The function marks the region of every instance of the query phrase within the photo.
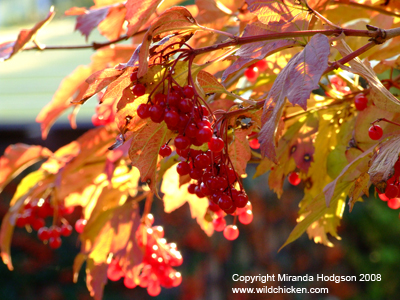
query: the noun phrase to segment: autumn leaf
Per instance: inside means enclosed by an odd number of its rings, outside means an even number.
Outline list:
[[[370,179],[370,175],[367,173],[362,173],[359,177],[355,179],[354,184],[351,188],[349,192],[349,202],[348,200],[349,207],[349,211],[351,212],[355,204],[363,194],[369,196],[369,192],[368,191],[371,184]]]
[[[288,38],[290,39],[278,39],[256,42],[243,45],[235,54],[238,58],[235,62],[224,71],[222,78],[223,82],[232,77],[236,72],[252,64],[257,60],[261,60],[270,55],[281,50],[298,45],[298,39]],[[281,25],[277,28],[273,26],[264,24],[257,20],[248,24],[244,30],[243,37],[252,36],[274,34],[281,32],[295,31],[300,30],[305,30],[309,27],[305,17],[302,15],[301,19]]]
[[[302,7],[301,3],[295,0],[282,1],[276,0],[246,0],[248,7],[249,11],[255,14],[261,22],[265,24],[269,24],[274,23],[274,25],[278,27],[283,24],[291,22],[293,18],[299,14],[303,13],[307,9]]]
[[[129,156],[132,162],[132,165],[138,168],[140,172],[142,182],[146,182],[154,193],[156,192],[156,171],[160,147],[168,141],[174,134],[169,130],[164,122],[158,124],[151,121],[149,121],[145,126],[133,133],[132,138],[131,146],[129,150]]]
[[[233,139],[232,143],[228,146],[228,154],[232,162],[234,168],[236,172],[240,175],[246,174],[246,167],[248,162],[251,158],[251,151],[247,137],[252,131],[252,127],[247,129],[238,129],[234,131],[233,135]]]
[[[125,30],[123,25],[124,25],[126,14],[126,10],[125,6],[121,4],[122,5],[114,5],[110,7],[107,17],[103,21],[98,24],[98,29],[100,34],[104,36],[111,41],[119,38]]]
[[[176,165],[167,170],[165,173],[161,188],[161,192],[164,193],[163,201],[164,203],[164,210],[166,213],[170,213],[183,205],[187,202],[190,208],[192,218],[195,218],[200,226],[205,232],[209,236],[211,236],[213,232],[213,228],[212,223],[207,222],[204,218],[208,208],[208,199],[205,197],[199,198],[195,195],[189,193],[188,188],[189,182],[179,187],[178,183],[179,181],[179,176],[176,170]]]
[[[345,70],[359,75],[363,77],[367,80],[370,87],[371,87],[370,96],[374,104],[379,108],[387,111],[394,112],[400,112],[400,101],[389,92],[378,78],[372,68],[368,60],[366,58],[363,63],[359,58],[356,57],[348,63],[352,67],[340,66]],[[341,39],[336,41],[336,47],[343,57],[353,52],[343,39]]]
[[[91,68],[84,66],[78,66],[71,75],[67,77],[62,81],[51,102],[44,107],[36,118],[36,122],[41,123],[42,137],[44,139],[46,138],[49,130],[52,125],[59,116],[68,108],[72,106],[71,101],[82,98],[88,86],[85,80],[91,73]]]
[[[154,39],[159,40],[172,33],[178,32],[178,35],[193,33],[200,28],[196,21],[191,14],[186,8],[182,7],[174,7],[167,10],[156,19],[155,19],[146,33],[143,39],[140,50],[139,55],[139,65],[138,76],[139,78],[143,76],[147,73],[148,67],[148,61],[150,42]]]
[[[142,1],[138,0],[128,0],[125,5],[127,10],[126,15],[126,19],[129,23],[127,36],[131,36],[137,32],[148,20],[150,17],[156,10],[158,6],[163,0],[146,0]]]
[[[31,146],[24,144],[15,144],[7,147],[2,157],[0,157],[0,193],[7,184],[24,170],[35,163],[43,159],[50,157],[53,153],[48,149],[41,146]]]
[[[94,259],[88,258],[86,262],[86,283],[91,296],[96,300],[101,300],[103,296],[103,291],[104,287],[108,280],[107,276],[107,272],[108,266],[106,263],[95,263]]]
[[[35,38],[38,31],[51,21],[55,14],[53,5],[48,15],[45,19],[37,23],[33,28],[29,29],[25,29],[21,30],[16,41],[11,42],[7,42],[0,44],[0,61],[4,61],[10,59],[14,55],[20,51],[29,42],[36,39]]]
[[[378,145],[371,160],[371,165],[368,171],[369,176],[370,174],[370,179],[373,184],[377,184],[383,181],[387,181],[394,173],[394,166],[399,158],[400,146],[400,135],[394,135],[389,138]]]
[[[318,83],[327,66],[329,50],[329,42],[327,37],[317,33],[308,43],[304,50],[294,56],[280,73],[274,83],[272,88],[268,94],[264,106],[264,110],[262,118],[262,128],[259,134],[259,138],[261,146],[261,153],[276,163],[276,130],[287,98],[293,105],[297,104],[306,110],[307,104],[307,100],[310,96],[311,91],[319,87]]]
[[[209,73],[201,69],[196,77],[196,80],[199,85],[202,89],[204,93],[204,94],[217,93],[226,93],[226,90],[224,86],[218,81],[216,77]]]

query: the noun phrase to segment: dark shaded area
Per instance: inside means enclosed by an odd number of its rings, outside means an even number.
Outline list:
[[[400,265],[399,251],[400,247],[400,230],[398,212],[388,208],[386,203],[372,197],[364,202],[356,204],[351,215],[346,208],[340,229],[341,241],[333,241],[336,247],[330,248],[315,244],[304,235],[295,242],[278,252],[296,223],[298,204],[302,196],[301,189],[287,184],[285,193],[279,201],[267,188],[267,175],[251,180],[255,167],[250,165],[248,169],[249,176],[244,182],[253,206],[254,220],[249,226],[239,225],[240,234],[238,239],[232,242],[227,241],[221,233],[216,233],[209,239],[190,216],[189,206],[185,205],[171,214],[164,214],[162,202],[154,200],[152,211],[155,217],[155,225],[164,225],[168,242],[176,242],[184,257],[184,264],[176,269],[183,274],[183,282],[177,289],[164,289],[156,299],[179,299],[183,300],[200,299],[230,299],[234,300],[251,299],[318,299],[325,300],[348,299],[397,299],[400,291],[399,273]],[[54,251],[39,241],[34,233],[29,233],[22,229],[16,229],[12,244],[12,254],[15,270],[11,273],[2,263],[0,267],[0,300],[43,300],[92,299],[86,288],[83,270],[77,284],[72,283],[72,263],[80,248],[76,232],[68,238],[63,238],[63,247]],[[0,127],[0,148],[2,153],[9,144],[19,142],[43,145],[54,150],[80,136],[91,125],[85,124],[75,131],[63,126],[56,126],[50,132],[49,138],[44,141],[26,127]],[[329,294],[233,294],[232,287],[252,288],[279,285],[283,287],[329,288]],[[132,290],[126,289],[121,281],[109,282],[105,288],[104,300],[152,299],[145,290],[139,287]],[[296,282],[257,282],[253,283],[235,282],[231,279],[233,274],[246,275],[270,275],[287,274],[291,276],[306,275],[314,276],[314,281]],[[0,194],[0,216],[4,216],[8,208],[8,203],[23,173]],[[336,282],[317,281],[316,274],[346,276],[357,276],[357,282]],[[360,282],[361,274],[381,274],[381,280]],[[68,219],[72,223],[80,217],[80,212],[78,208]]]

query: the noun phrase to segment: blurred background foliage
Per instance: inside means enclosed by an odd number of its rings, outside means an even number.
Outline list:
[[[285,192],[280,200],[266,187],[267,175],[252,180],[255,167],[249,164],[245,185],[253,205],[254,220],[250,225],[238,227],[241,232],[239,238],[232,242],[225,240],[220,232],[208,238],[191,218],[187,204],[171,214],[163,214],[163,204],[158,200],[154,203],[152,212],[155,216],[155,224],[164,225],[167,240],[178,244],[184,258],[184,264],[177,269],[183,274],[183,283],[177,288],[163,291],[156,299],[178,299],[182,300],[203,299],[217,300],[222,299],[242,300],[247,299],[317,299],[326,300],[349,299],[397,299],[400,292],[400,230],[398,212],[388,208],[386,203],[374,197],[374,190],[369,199],[355,205],[352,214],[346,209],[340,229],[341,241],[334,240],[335,247],[328,248],[310,241],[306,235],[278,252],[296,223],[298,204],[302,196],[301,187],[295,188],[287,184]],[[73,140],[91,127],[90,118],[96,101],[88,101],[78,116],[78,130],[70,130],[65,115],[51,131],[47,141],[40,140],[39,125],[33,121],[43,106],[50,101],[61,80],[80,64],[89,64],[92,51],[88,50],[69,51],[23,52],[0,66],[0,155],[9,144],[19,142],[44,145],[53,151]],[[17,228],[11,245],[15,271],[9,272],[4,264],[0,264],[0,300],[48,300],[91,299],[85,285],[83,270],[77,284],[72,283],[72,266],[75,255],[79,252],[79,242],[76,234],[64,239],[62,247],[54,251],[39,241],[34,234]],[[15,39],[21,26],[28,28],[47,14],[50,5],[55,5],[58,17],[39,34],[39,41],[53,45],[84,44],[85,40],[78,33],[74,33],[74,18],[64,18],[62,12],[72,6],[92,6],[91,0],[0,0],[0,42]],[[281,286],[309,287],[329,287],[330,295],[250,294],[232,294],[231,287],[260,287],[280,283],[246,284],[232,281],[232,274],[249,275],[285,274],[294,275],[355,275],[359,278],[359,274],[382,274],[381,282],[281,282]],[[128,290],[120,281],[107,283],[103,300],[152,299],[143,288]],[[23,175],[21,173],[0,196],[0,219],[7,212],[9,201]],[[70,217],[71,223],[80,217],[80,212],[78,208]],[[88,42],[104,40],[98,34],[93,33]]]

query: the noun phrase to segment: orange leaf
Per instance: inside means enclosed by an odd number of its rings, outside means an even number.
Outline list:
[[[75,99],[81,99],[87,89],[88,85],[84,80],[91,74],[91,68],[86,66],[78,66],[72,74],[67,77],[62,81],[51,102],[43,108],[37,117],[35,122],[41,123],[42,137],[44,139],[46,138],[49,130],[52,125],[59,116],[68,108],[72,106],[71,102]]]
[[[205,94],[214,93],[225,93],[226,91],[225,87],[211,74],[205,71],[202,70],[201,69],[196,77],[196,80],[203,90]]]
[[[185,204],[186,202],[189,204],[192,218],[195,218],[200,226],[205,232],[209,236],[211,236],[214,230],[212,224],[205,220],[205,216],[208,208],[208,200],[206,197],[202,198],[199,198],[195,195],[189,193],[188,188],[189,182],[181,186],[178,185],[179,180],[179,176],[176,170],[176,165],[167,170],[164,176],[161,188],[161,192],[164,193],[163,201],[164,203],[164,210],[167,214],[171,212]]]
[[[233,165],[236,172],[240,175],[246,174],[246,167],[248,162],[251,158],[251,151],[247,137],[252,131],[250,127],[249,129],[239,129],[234,131],[234,135],[232,143],[229,146],[228,153]]]
[[[173,133],[169,130],[164,122],[158,124],[148,120],[147,124],[140,129],[133,133],[132,138],[131,146],[129,150],[129,156],[132,162],[132,165],[138,168],[140,172],[142,182],[147,182],[151,190],[156,194],[155,182],[156,184],[156,173],[159,149],[164,144],[172,137]]]
[[[10,181],[28,167],[39,161],[52,155],[52,152],[48,149],[41,146],[31,146],[23,144],[18,144],[14,145],[11,145],[7,147],[4,154],[0,159],[0,193],[8,183]]]
[[[158,6],[163,0],[128,0],[125,5],[127,10],[126,15],[126,19],[129,23],[128,30],[128,36],[135,34],[147,21],[150,17],[156,10]]]
[[[113,40],[119,38],[124,31],[123,26],[125,21],[126,9],[124,5],[118,5],[110,7],[107,17],[98,25],[98,29],[100,33],[108,39]]]
[[[4,61],[9,59],[18,52],[29,42],[34,39],[38,31],[51,21],[55,14],[54,7],[51,7],[50,11],[47,17],[43,20],[39,22],[31,29],[25,29],[21,30],[16,41],[12,42],[7,42],[0,45],[0,61]]]

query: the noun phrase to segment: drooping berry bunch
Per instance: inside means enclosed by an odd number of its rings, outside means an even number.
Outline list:
[[[247,80],[251,82],[252,82],[256,81],[260,73],[266,70],[268,66],[267,63],[267,61],[263,60],[259,60],[259,61],[251,65],[245,70],[244,74]]]
[[[400,207],[400,183],[399,179],[400,175],[400,157],[395,164],[394,167],[394,175],[387,180],[386,185],[385,192],[383,193],[381,192],[376,188],[379,198],[383,201],[387,201],[387,204],[389,208],[394,209],[399,209]]]
[[[61,204],[54,208],[49,199],[40,199],[37,201],[32,201],[25,204],[21,212],[17,216],[15,225],[18,227],[24,227],[29,226],[38,232],[38,237],[42,242],[47,242],[51,248],[56,249],[62,245],[61,236],[69,236],[72,232],[73,228],[63,217],[73,212],[73,207],[66,208]],[[46,217],[55,217],[53,220],[53,225],[46,227]]]
[[[125,276],[124,285],[129,288],[134,288],[138,285],[147,289],[150,296],[157,296],[161,291],[161,287],[170,288],[180,285],[182,279],[181,274],[171,267],[180,266],[183,261],[182,256],[174,243],[167,243],[164,237],[164,229],[160,226],[151,226],[154,220],[152,215],[147,215],[145,223],[140,225],[136,233],[136,239],[139,245],[143,250],[143,267],[140,274],[136,280],[128,273],[125,273],[116,259],[112,260],[108,268],[107,275],[110,280],[116,281]]]

